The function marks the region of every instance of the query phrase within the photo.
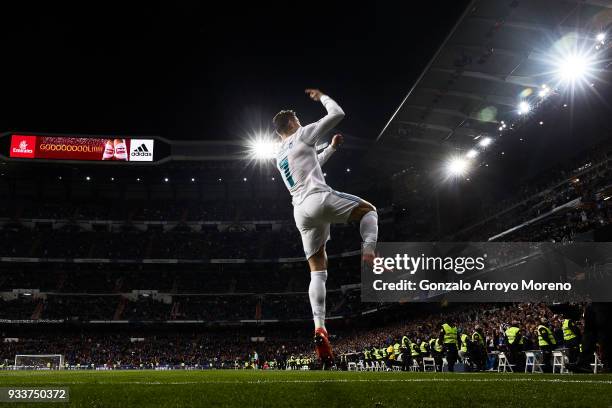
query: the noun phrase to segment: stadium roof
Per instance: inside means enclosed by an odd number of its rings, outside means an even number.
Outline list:
[[[551,52],[560,45],[571,42],[593,41],[597,33],[610,27],[612,20],[612,1],[602,0],[532,0],[528,1],[508,0],[479,0],[472,1],[380,134],[378,140],[382,146],[404,151],[416,158],[429,160],[446,156],[453,151],[463,151],[473,146],[475,137],[496,136],[501,121],[516,115],[517,106],[523,95],[532,93],[546,81],[551,71]],[[404,52],[410,52],[409,41]]]

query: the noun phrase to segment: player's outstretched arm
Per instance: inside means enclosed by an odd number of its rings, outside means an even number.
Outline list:
[[[305,126],[302,135],[302,140],[309,145],[315,145],[316,143],[322,135],[331,130],[344,118],[345,114],[341,107],[332,99],[328,96],[323,94],[319,89],[305,89],[310,98],[323,104],[327,111],[327,115],[316,122]]]
[[[344,142],[343,135],[339,134],[333,135],[332,141],[329,146],[320,153],[317,156],[320,166],[323,166],[328,160],[331,156]]]

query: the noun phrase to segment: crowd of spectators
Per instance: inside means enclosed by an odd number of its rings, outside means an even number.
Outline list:
[[[612,164],[609,157],[605,154],[596,162],[587,162],[570,172],[558,171],[552,173],[565,178],[561,180],[554,177],[550,179],[544,177],[548,184],[540,189],[536,189],[533,184],[526,184],[525,191],[516,202],[505,201],[494,206],[487,215],[481,217],[483,221],[474,224],[456,234],[456,239],[473,240],[485,240],[508,229],[547,214],[574,200],[580,199],[576,205],[557,212],[534,224],[529,228],[519,230],[515,235],[505,236],[501,240],[523,241],[527,240],[538,241],[552,241],[571,240],[576,235],[597,227],[609,224],[612,219],[612,206],[608,198],[612,188]]]
[[[307,265],[301,262],[281,263],[277,262],[189,264],[90,263],[64,263],[60,262],[40,263],[3,263],[0,267],[0,292],[9,292],[15,289],[37,289],[42,292],[81,294],[106,294],[129,293],[136,290],[155,290],[160,293],[177,294],[253,294],[299,292],[306,292],[309,282],[309,271]],[[327,288],[331,290],[340,289],[342,285],[360,283],[360,265],[358,256],[350,256],[345,258],[334,258],[329,260],[330,273],[327,282]]]
[[[12,257],[59,258],[148,259],[198,259],[202,260],[215,259],[272,259],[304,256],[300,235],[294,226],[286,225],[277,230],[267,229],[252,230],[238,227],[222,231],[211,229],[198,232],[186,232],[178,230],[166,231],[142,231],[135,229],[126,229],[121,232],[95,231],[83,231],[76,228],[67,227],[60,230],[33,229],[22,227],[0,229],[0,256]],[[350,225],[339,225],[332,228],[332,239],[328,245],[329,254],[333,254],[360,249],[360,238],[358,228]]]
[[[216,221],[227,222],[250,221],[275,221],[292,219],[292,208],[290,200],[287,196],[281,199],[259,199],[245,203],[245,201],[229,200],[200,201],[196,200],[172,201],[155,201],[123,200],[116,202],[60,200],[47,200],[43,201],[25,200],[16,200],[7,202],[0,210],[0,218],[8,218],[14,220],[45,219],[50,220],[65,220],[73,222],[84,221],[124,221],[128,222],[149,221]]]
[[[225,329],[214,331],[159,333],[154,330],[131,331],[111,334],[104,332],[66,332],[57,335],[25,334],[19,336],[17,341],[4,343],[0,351],[0,363],[11,364],[16,354],[64,354],[67,365],[88,367],[92,365],[122,368],[153,368],[161,366],[213,368],[227,368],[242,367],[257,353],[259,367],[265,362],[275,361],[277,367],[284,368],[288,359],[302,357],[314,358],[313,347],[306,339],[310,337],[308,329],[277,326],[264,329]],[[420,343],[438,337],[442,323],[448,322],[456,326],[460,333],[472,333],[478,327],[482,328],[487,352],[505,351],[508,339],[504,331],[514,323],[520,322],[526,350],[537,348],[538,338],[537,327],[544,317],[557,339],[563,339],[562,323],[565,316],[553,312],[544,304],[523,303],[519,304],[464,304],[427,312],[428,307],[413,306],[409,317],[397,319],[382,326],[376,323],[376,319],[365,328],[354,328],[340,327],[332,332],[334,349],[338,358],[343,355],[362,355],[363,351],[375,347],[386,347],[395,343],[405,335],[412,341]]]
[[[152,322],[178,321],[221,322],[239,322],[244,320],[259,321],[274,320],[287,321],[291,320],[310,321],[311,313],[307,293],[258,295],[251,294],[235,295],[201,295],[195,294],[154,297],[148,294],[138,296],[112,295],[63,295],[51,294],[22,296],[12,300],[4,300],[0,297],[0,319],[15,321],[27,320],[38,321],[89,322],[93,320],[109,321]],[[335,290],[328,293],[327,303],[330,316],[342,316],[347,317],[360,313],[366,305],[361,305],[358,295]]]
[[[304,332],[297,330],[278,330],[268,337],[254,333],[252,337],[240,331],[223,331],[219,333],[210,333],[184,332],[178,333],[156,332],[134,332],[117,334],[109,333],[55,333],[51,336],[33,335],[26,335],[15,342],[6,342],[0,349],[0,368],[12,365],[16,354],[44,354],[51,350],[56,354],[63,354],[66,364],[71,366],[85,368],[99,367],[122,368],[148,368],[169,367],[178,368],[186,366],[204,368],[225,368],[244,367],[246,363],[251,363],[253,356],[258,355],[260,360],[285,362],[290,356],[312,354],[311,350],[304,348],[302,336],[308,336]]]

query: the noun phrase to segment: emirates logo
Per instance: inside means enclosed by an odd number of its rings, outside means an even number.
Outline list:
[[[28,144],[26,140],[21,140],[18,146],[19,147],[13,147],[13,153],[26,154],[32,154],[33,150],[28,148]]]

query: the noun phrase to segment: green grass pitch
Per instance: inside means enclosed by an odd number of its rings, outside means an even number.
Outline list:
[[[76,371],[53,372],[43,371],[0,371],[0,387],[52,387],[65,386],[70,388],[70,403],[0,403],[1,406],[14,407],[22,406],[95,407],[297,407],[446,407],[486,407],[493,406],[530,407],[612,407],[612,375],[594,375],[502,374],[373,372],[305,372],[228,370],[224,371],[178,371],[100,371],[96,372]]]

